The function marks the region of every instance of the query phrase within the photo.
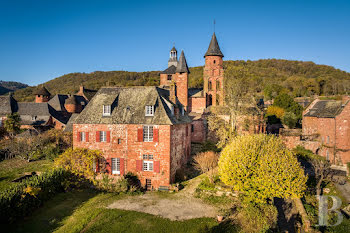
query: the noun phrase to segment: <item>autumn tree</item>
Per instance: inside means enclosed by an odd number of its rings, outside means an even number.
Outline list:
[[[80,175],[82,175],[86,177],[90,177],[94,176],[95,172],[93,168],[93,167],[97,160],[102,158],[102,155],[100,151],[96,150],[91,150],[79,148],[74,149],[70,148],[63,153],[57,158],[56,158],[54,163],[56,167],[64,168],[65,169],[70,171],[75,174]]]
[[[7,118],[4,123],[4,127],[10,135],[12,139],[14,135],[20,131],[20,123],[21,119],[19,114],[18,113],[14,113],[9,115],[8,114]]]
[[[249,202],[261,203],[265,203],[275,197],[283,198],[296,197],[301,197],[306,188],[306,182],[307,178],[296,157],[291,151],[287,149],[280,138],[271,135],[257,134],[259,135],[237,136],[222,152],[219,161],[219,172],[221,180],[227,185],[232,186],[234,190],[242,192],[245,200]]]
[[[212,151],[206,151],[208,152],[204,152],[197,154],[194,158],[194,167],[202,173],[206,173],[208,177],[210,182],[213,183],[214,181],[214,171],[218,164],[219,155],[216,153]]]

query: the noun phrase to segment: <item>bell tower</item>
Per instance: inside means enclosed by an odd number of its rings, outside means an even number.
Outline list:
[[[204,73],[203,71],[204,77],[204,92],[206,96],[207,106],[213,105],[214,106],[224,106],[224,79],[223,58],[224,56],[220,49],[216,36],[214,31],[212,36],[210,44],[208,49],[204,56],[205,60]]]
[[[173,47],[170,52],[170,57],[168,61],[168,67],[172,66],[173,64],[176,68],[178,63],[177,55],[177,51],[175,47]]]

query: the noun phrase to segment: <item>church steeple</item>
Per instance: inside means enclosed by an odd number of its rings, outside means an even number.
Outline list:
[[[216,37],[215,32],[214,32],[212,36],[211,43],[210,41],[209,47],[207,51],[204,56],[204,57],[209,56],[217,56],[224,57],[223,53],[221,51]]]
[[[177,51],[175,47],[174,45],[170,52],[170,57],[168,63],[168,67],[172,66],[173,64],[176,68],[178,63],[177,56]]]

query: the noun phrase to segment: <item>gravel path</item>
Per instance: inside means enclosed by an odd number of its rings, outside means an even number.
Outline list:
[[[214,207],[204,203],[199,199],[193,197],[194,191],[200,181],[199,176],[189,182],[185,189],[182,190],[178,193],[167,196],[169,197],[164,197],[155,193],[147,193],[141,196],[131,196],[125,199],[119,200],[111,204],[106,208],[117,209],[130,210],[147,213],[159,216],[173,220],[185,220],[194,218],[209,217],[215,217],[218,210]]]

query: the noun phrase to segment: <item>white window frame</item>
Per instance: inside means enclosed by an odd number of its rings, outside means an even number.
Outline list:
[[[80,136],[81,142],[86,142],[86,133],[84,132],[80,132]]]
[[[146,142],[153,142],[153,136],[154,138],[153,131],[153,126],[143,126],[143,141]]]
[[[154,106],[150,105],[146,105],[148,106],[145,106],[145,116],[154,116]]]
[[[143,161],[143,171],[154,171],[154,166],[153,161]]]
[[[103,105],[103,116],[110,116],[111,114],[111,105]]]
[[[36,121],[37,120],[37,116],[32,116],[31,120],[32,118],[32,121]]]
[[[143,160],[153,160],[153,158],[154,158],[152,154],[143,154]]]
[[[111,166],[112,174],[120,174],[120,158],[112,158],[111,161]]]
[[[100,142],[107,142],[107,131],[100,131]]]

